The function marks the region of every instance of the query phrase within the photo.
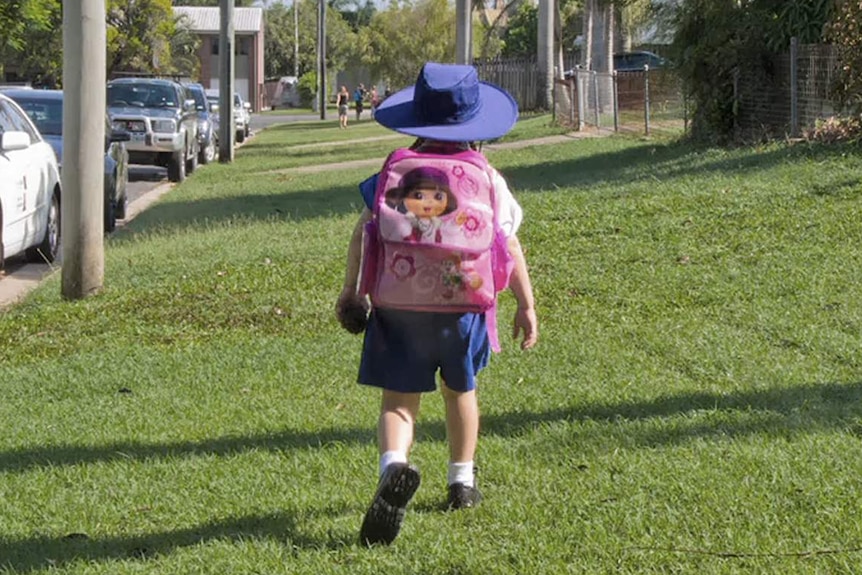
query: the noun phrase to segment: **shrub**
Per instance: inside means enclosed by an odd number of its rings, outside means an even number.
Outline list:
[[[849,117],[831,117],[825,120],[818,121],[813,129],[805,134],[806,139],[826,143],[852,142],[857,143],[862,142],[862,116],[851,116]]]
[[[827,29],[827,37],[837,48],[841,66],[834,88],[834,94],[839,103],[857,114],[862,113],[862,3],[858,0],[840,0],[834,16]]]

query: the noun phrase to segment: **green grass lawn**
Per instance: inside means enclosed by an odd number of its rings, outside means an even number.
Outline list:
[[[80,302],[61,301],[59,273],[0,317],[0,573],[127,574],[341,574],[856,573],[862,556],[862,225],[862,162],[857,148],[777,145],[725,150],[663,140],[604,138],[489,152],[490,160],[505,174],[526,214],[520,235],[532,270],[540,321],[540,345],[526,354],[507,340],[480,380],[482,427],[478,460],[484,504],[469,512],[443,513],[447,453],[441,397],[426,396],[413,457],[424,478],[395,545],[367,550],[357,544],[358,529],[376,482],[375,426],[379,393],[354,384],[361,340],[340,330],[332,312],[341,283],[346,245],[361,204],[355,185],[374,168],[303,173],[272,170],[349,158],[376,157],[402,140],[346,145],[345,140],[388,134],[370,123],[348,130],[290,126],[264,131],[238,150],[234,164],[205,166],[106,241],[105,292]],[[512,135],[554,133],[543,119],[527,119]],[[507,292],[500,310],[504,335],[515,304]]]

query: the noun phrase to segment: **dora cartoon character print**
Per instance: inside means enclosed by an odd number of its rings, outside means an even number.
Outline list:
[[[361,293],[368,293],[374,307],[421,311],[454,312],[484,312],[494,305],[496,293],[505,287],[511,270],[505,236],[499,228],[494,191],[487,162],[482,155],[472,151],[440,155],[403,149],[391,154],[378,179],[372,218],[366,231]]]
[[[406,216],[412,225],[412,232],[403,239],[407,241],[440,243],[442,239],[441,227],[443,223],[441,216],[449,214],[457,208],[457,201],[450,188],[447,175],[441,170],[433,167],[418,167],[407,172],[403,177],[399,186],[386,191],[386,204]]]

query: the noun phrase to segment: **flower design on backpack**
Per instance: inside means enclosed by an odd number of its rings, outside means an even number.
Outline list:
[[[474,179],[467,174],[462,166],[456,166],[452,169],[452,173],[456,180],[456,185],[461,193],[468,197],[475,197],[479,190],[479,185]]]
[[[406,256],[402,254],[395,254],[390,265],[390,270],[397,279],[403,281],[415,275],[416,271],[414,258],[411,256]]]
[[[477,237],[483,232],[487,225],[486,220],[479,214],[468,208],[461,211],[456,215],[455,223],[460,226],[463,232],[466,237]]]

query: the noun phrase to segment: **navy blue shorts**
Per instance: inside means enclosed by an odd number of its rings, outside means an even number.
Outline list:
[[[358,379],[359,383],[407,393],[435,391],[436,387],[436,375],[438,371],[449,389],[460,392],[473,390],[476,385],[476,375],[489,363],[490,349],[485,314],[467,313],[437,313],[406,311],[374,308],[366,328]]]

